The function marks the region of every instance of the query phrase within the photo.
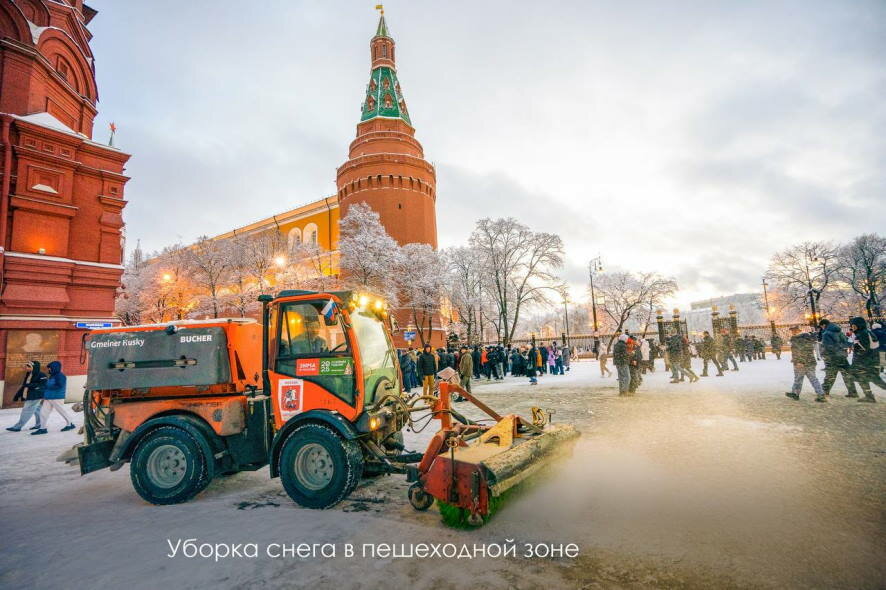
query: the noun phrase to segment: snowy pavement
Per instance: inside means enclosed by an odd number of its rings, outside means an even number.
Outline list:
[[[596,362],[578,362],[566,376],[543,376],[537,388],[516,377],[497,383],[478,382],[474,392],[499,412],[528,414],[532,404],[554,410],[554,421],[574,422],[584,435],[573,456],[544,481],[503,508],[488,525],[473,532],[444,528],[434,508],[419,514],[408,505],[404,478],[391,475],[364,481],[349,499],[327,511],[305,510],[293,504],[266,469],[220,478],[187,505],[156,507],[143,502],[130,487],[127,466],[114,474],[106,470],[84,476],[54,458],[80,439],[74,432],[59,433],[62,422],[54,414],[46,437],[0,431],[0,521],[3,531],[0,558],[0,587],[47,588],[74,586],[145,588],[255,588],[542,588],[658,588],[662,587],[877,588],[886,580],[884,528],[886,467],[886,406],[848,400],[841,380],[827,404],[815,404],[807,385],[799,403],[783,397],[793,377],[785,357],[740,364],[740,371],[690,384],[670,384],[660,365],[633,397],[618,397],[613,378],[601,379]],[[519,542],[577,543],[581,553],[575,558],[474,559],[345,557],[325,558],[169,558],[167,539],[217,543],[352,543],[359,549],[363,543],[501,543],[510,538]],[[405,437],[409,448],[422,449],[433,427]],[[0,428],[14,424],[18,410],[1,410]],[[472,416],[480,415],[459,404],[458,409]]]

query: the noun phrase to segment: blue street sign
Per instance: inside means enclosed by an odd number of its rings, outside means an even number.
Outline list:
[[[85,329],[91,329],[108,328],[113,327],[113,322],[96,322],[76,322],[75,325],[76,328]]]
[[[414,340],[416,336],[416,332],[414,331],[404,331],[404,338],[405,340],[410,341]]]

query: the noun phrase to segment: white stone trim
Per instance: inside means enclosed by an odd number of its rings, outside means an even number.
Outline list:
[[[4,256],[26,258],[40,260],[46,260],[56,262],[72,263],[79,265],[123,270],[125,266],[118,264],[103,263],[79,260],[67,258],[36,254],[32,254],[12,251],[6,251]]]
[[[117,318],[104,318],[88,317],[74,318],[62,316],[26,316],[4,315],[0,314],[0,321],[34,321],[57,322],[68,322],[72,323],[81,322],[111,322],[121,324],[121,320]]]

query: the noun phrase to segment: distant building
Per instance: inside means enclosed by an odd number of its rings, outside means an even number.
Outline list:
[[[121,277],[124,187],[128,179],[123,173],[129,155],[92,140],[98,95],[88,25],[97,12],[79,0],[1,0],[0,5],[0,121],[2,125],[0,168],[0,385],[3,407],[8,406],[23,377],[23,363],[28,360],[60,360],[69,376],[68,393],[73,397],[82,396],[85,367],[81,362],[81,337],[86,330],[76,324],[114,322],[114,299]]]
[[[767,322],[762,302],[762,295],[758,293],[739,293],[692,302],[689,310],[681,313],[681,317],[687,321],[687,328],[690,334],[703,332],[711,329],[711,315],[713,306],[717,307],[721,317],[727,317],[731,306],[734,306],[737,316],[739,325],[761,325]]]

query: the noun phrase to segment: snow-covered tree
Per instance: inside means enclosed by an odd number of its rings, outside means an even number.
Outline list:
[[[644,331],[644,325],[648,328],[651,310],[663,304],[666,299],[674,295],[678,287],[673,279],[662,277],[656,273],[608,272],[598,278],[595,290],[598,295],[602,295],[602,302],[597,305],[598,311],[603,311],[603,317],[608,320],[607,327],[614,332],[624,329],[632,318],[638,321],[639,330]]]
[[[545,290],[555,287],[559,282],[555,273],[563,264],[563,246],[561,238],[554,234],[533,231],[513,218],[491,219],[486,218],[478,221],[475,229],[470,238],[470,244],[481,260],[486,284],[484,290],[495,304],[496,313],[492,320],[501,342],[507,344],[513,337],[519,322],[521,310],[527,305],[546,301]]]
[[[422,346],[430,342],[433,328],[433,319],[439,317],[441,298],[446,280],[443,263],[440,255],[427,244],[411,243],[400,248],[397,267],[392,275],[393,283],[399,295],[399,308],[408,310]]]
[[[217,319],[222,308],[222,298],[225,294],[224,288],[229,278],[228,274],[231,264],[230,258],[231,248],[222,241],[211,239],[206,236],[201,236],[196,243],[185,249],[185,255],[191,267],[193,280],[198,289],[198,294],[201,310]]]
[[[273,230],[236,237],[232,240],[240,249],[238,256],[242,261],[244,271],[258,286],[258,291],[265,291],[273,282],[274,276],[287,262],[286,241],[277,230]]]
[[[882,317],[881,301],[886,294],[886,238],[876,234],[865,234],[856,237],[853,241],[839,249],[839,267],[838,275],[841,281],[847,284],[860,299],[869,317]]]
[[[395,240],[388,235],[377,213],[364,203],[357,203],[349,207],[347,215],[339,221],[340,230],[339,249],[342,278],[350,288],[363,288],[384,296],[392,303],[396,303],[397,292],[391,279],[398,264],[399,248]]]
[[[145,311],[145,299],[143,295],[148,287],[148,281],[152,278],[140,247],[137,245],[126,265],[121,280],[121,286],[118,290],[115,305],[115,313],[124,325],[136,325],[142,323]]]
[[[448,301],[458,318],[459,330],[463,332],[463,338],[469,343],[473,344],[479,342],[480,336],[480,317],[482,313],[483,298],[482,296],[484,275],[480,258],[473,249],[466,247],[454,247],[442,251],[441,255],[446,275],[443,290]]]
[[[224,294],[222,300],[226,313],[231,312],[241,317],[245,317],[257,311],[260,307],[257,299],[262,291],[262,284],[267,271],[256,272],[256,268],[250,254],[251,242],[257,238],[253,235],[242,235],[226,240],[221,246],[228,251],[224,254],[228,261],[228,270],[226,274],[226,283],[223,289]]]
[[[801,313],[812,298],[818,313],[830,313],[836,309],[835,300],[829,291],[835,290],[839,267],[838,248],[828,242],[803,242],[775,254],[771,259],[765,278],[772,282],[783,298],[786,305]]]

